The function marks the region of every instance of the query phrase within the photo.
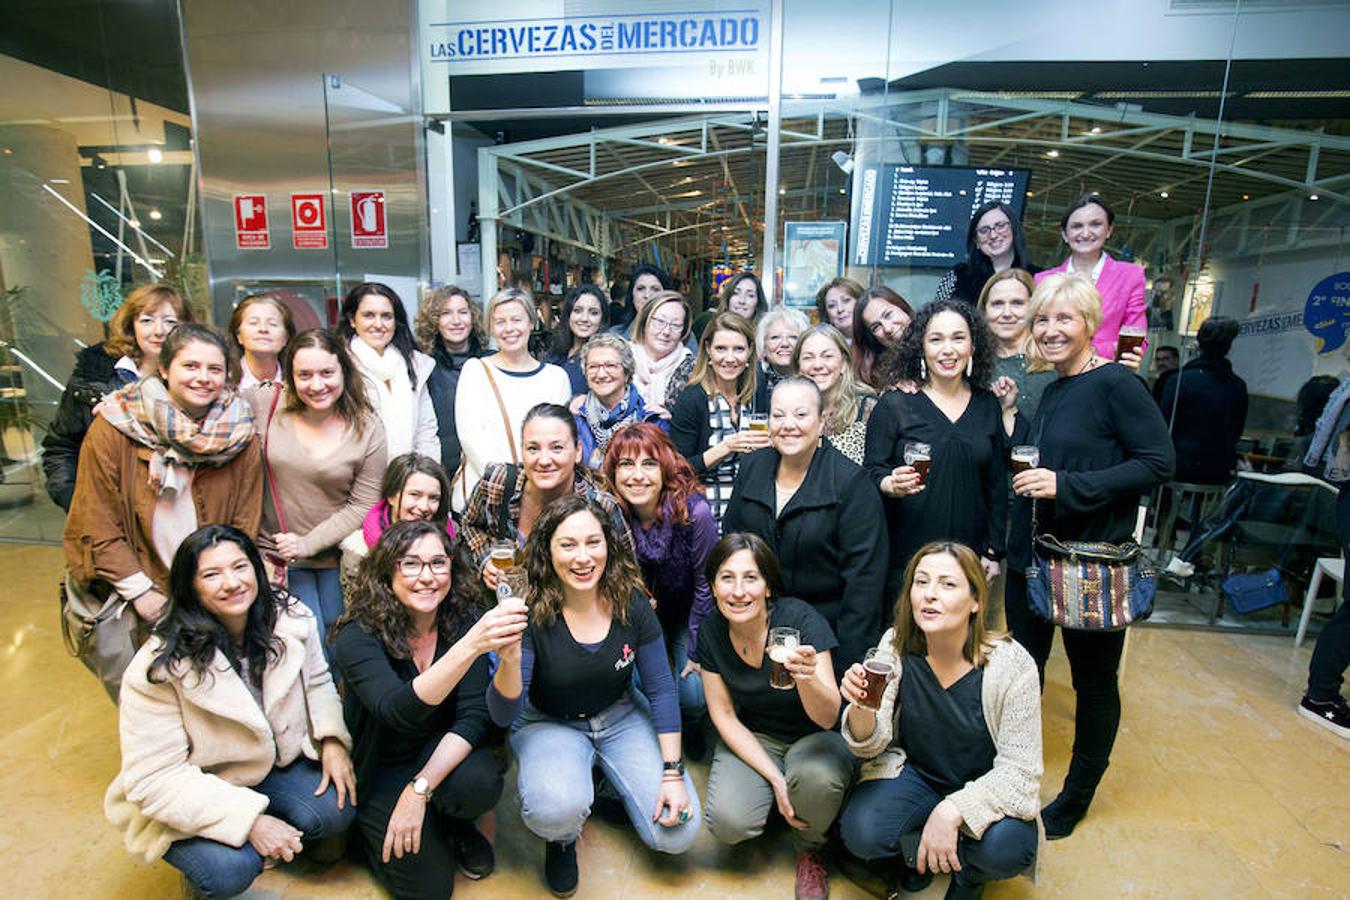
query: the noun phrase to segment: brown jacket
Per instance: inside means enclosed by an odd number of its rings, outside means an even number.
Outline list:
[[[75,491],[63,534],[64,549],[71,575],[86,588],[95,580],[110,583],[143,571],[161,592],[167,594],[168,566],[159,560],[152,543],[151,520],[156,498],[148,480],[151,451],[122,434],[100,416],[93,422],[81,447]],[[190,484],[198,525],[226,524],[235,526],[249,536],[257,535],[261,514],[263,483],[258,439],[255,435],[241,452],[223,466],[197,466]]]

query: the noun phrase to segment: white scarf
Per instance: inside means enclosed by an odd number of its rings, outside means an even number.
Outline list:
[[[350,342],[350,348],[357,366],[365,376],[373,395],[370,399],[385,429],[389,459],[412,450],[416,416],[417,397],[408,376],[407,365],[401,353],[391,345],[386,346],[384,354],[378,353],[359,337],[354,336]]]
[[[635,364],[633,381],[646,406],[658,405],[664,408],[667,404],[666,394],[672,374],[690,353],[687,347],[681,345],[661,360],[653,360],[641,343],[633,342],[631,346]]]

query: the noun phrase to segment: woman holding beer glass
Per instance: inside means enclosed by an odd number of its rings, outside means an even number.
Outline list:
[[[792,365],[794,373],[807,377],[815,383],[822,396],[823,433],[829,442],[847,458],[861,466],[864,458],[867,423],[877,401],[877,396],[871,389],[857,380],[852,370],[849,344],[844,335],[832,325],[820,324],[804,331],[793,352]]]
[[[1060,265],[1034,275],[1037,285],[1053,274],[1075,274],[1090,280],[1101,297],[1101,316],[1092,340],[1096,353],[1104,359],[1118,361],[1137,373],[1147,342],[1147,311],[1145,270],[1142,265],[1115,260],[1103,248],[1113,233],[1114,213],[1097,193],[1085,193],[1074,201],[1064,212],[1060,221],[1062,236],[1070,254]]]
[[[766,417],[767,395],[758,372],[754,347],[754,326],[739,314],[717,313],[703,334],[694,370],[672,413],[670,438],[702,480],[715,517],[720,523],[731,494],[742,455],[769,445]]]
[[[522,816],[528,829],[546,841],[545,881],[556,896],[571,896],[579,881],[575,845],[594,802],[592,770],[597,763],[618,794],[640,839],[652,850],[673,854],[685,853],[696,837],[700,818],[696,793],[683,765],[678,701],[660,628],[630,551],[622,544],[608,511],[588,498],[567,495],[544,510],[526,546],[530,623],[521,642],[500,649],[500,663],[487,694],[489,709],[496,724],[513,726],[511,745],[517,759]],[[651,712],[633,697],[635,671]]]
[[[890,584],[894,588],[916,548],[933,540],[954,540],[978,549],[988,579],[996,576],[1003,553],[1007,503],[1005,423],[1000,401],[987,389],[995,360],[988,328],[967,303],[949,300],[932,302],[917,314],[898,346],[884,361],[887,381],[906,380],[919,385],[916,392],[891,391],[883,395],[868,425],[864,465],[886,498],[891,537]]]
[[[1171,477],[1175,463],[1173,445],[1161,413],[1141,378],[1099,356],[1092,340],[1100,325],[1101,305],[1096,289],[1086,278],[1057,274],[1041,281],[1031,299],[1029,317],[1037,350],[1054,368],[1060,377],[1044,390],[1036,416],[1029,424],[1019,415],[1015,443],[1037,445],[1038,465],[1014,475],[1015,536],[1004,603],[1013,636],[1028,649],[1042,672],[1053,642],[1054,626],[1030,612],[1023,567],[1031,563],[1031,502],[1035,503],[1036,531],[1068,541],[1124,542],[1132,539],[1140,497]],[[1048,838],[1066,837],[1085,814],[1107,766],[1119,723],[1121,708],[1117,674],[1126,632],[1063,630],[1062,637],[1076,695],[1074,749],[1063,790],[1042,814]]]
[[[717,599],[716,613],[708,617],[695,653],[702,670],[710,714],[720,737],[708,777],[705,816],[712,834],[723,843],[736,844],[761,835],[772,808],[793,828],[793,842],[797,852],[796,897],[825,898],[828,894],[828,875],[819,852],[852,778],[856,762],[835,727],[841,702],[830,655],[837,641],[826,620],[810,605],[783,593],[777,561],[765,540],[752,533],[728,533],[713,548],[708,559],[708,576]]]
[[[1037,817],[1042,760],[1040,702],[1035,663],[1023,648],[1003,634],[987,631],[981,611],[988,595],[982,562],[968,546],[936,541],[919,549],[906,569],[892,625],[865,664],[851,665],[840,688],[847,705],[841,732],[851,751],[866,761],[841,819],[841,837],[852,854],[869,861],[901,860],[891,870],[907,891],[919,891],[938,872],[953,874],[946,898],[978,898],[987,882],[1014,877],[1032,864],[1037,853]]]
[[[496,867],[492,847],[473,822],[494,806],[502,790],[502,776],[491,753],[479,745],[488,721],[485,698],[489,677],[486,653],[518,643],[527,623],[523,607],[494,607],[475,620],[474,573],[442,525],[423,520],[399,522],[389,528],[360,568],[334,638],[335,655],[345,672],[345,715],[353,736],[357,777],[362,791],[356,819],[367,859],[378,880],[396,898],[449,897],[456,867],[470,879],[485,878]]]
[[[771,448],[749,455],[742,464],[724,523],[725,532],[749,531],[763,538],[781,561],[784,591],[814,607],[841,639],[834,662],[839,671],[858,659],[881,631],[887,543],[881,502],[865,471],[822,441],[822,399],[816,384],[800,375],[781,381],[772,394],[769,428]]]
[[[1017,388],[1017,410],[1027,419],[1033,418],[1043,389],[1057,377],[1049,364],[1034,356],[1027,314],[1027,310],[1035,284],[1033,276],[1022,269],[1010,268],[991,276],[979,293],[977,308],[995,340],[994,380],[1009,377]]]
[[[522,465],[490,463],[473,492],[463,518],[464,538],[486,586],[496,591],[502,570],[513,568],[535,524],[550,504],[569,493],[592,498],[607,511],[625,551],[632,553],[632,537],[617,499],[596,487],[593,474],[579,464],[581,453],[576,420],[565,406],[541,402],[526,413],[521,431]]]

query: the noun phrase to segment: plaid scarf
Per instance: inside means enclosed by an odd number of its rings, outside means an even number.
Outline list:
[[[198,465],[222,466],[242,451],[255,432],[250,407],[227,386],[201,420],[195,420],[173,403],[162,380],[151,375],[109,395],[102,404],[99,414],[122,434],[154,451],[150,463],[150,484],[157,494],[167,490],[181,491],[187,486],[192,468]]]

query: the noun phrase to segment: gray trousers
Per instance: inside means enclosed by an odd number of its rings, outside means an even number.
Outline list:
[[[817,849],[825,843],[826,832],[837,816],[845,795],[854,777],[857,761],[837,731],[819,731],[790,743],[759,733],[753,735],[786,778],[789,796],[796,818],[808,823],[808,830],[792,830],[794,845],[798,851]],[[761,835],[770,812],[777,808],[771,785],[720,740],[714,753],[707,783],[704,819],[712,834],[722,843],[735,844]]]

